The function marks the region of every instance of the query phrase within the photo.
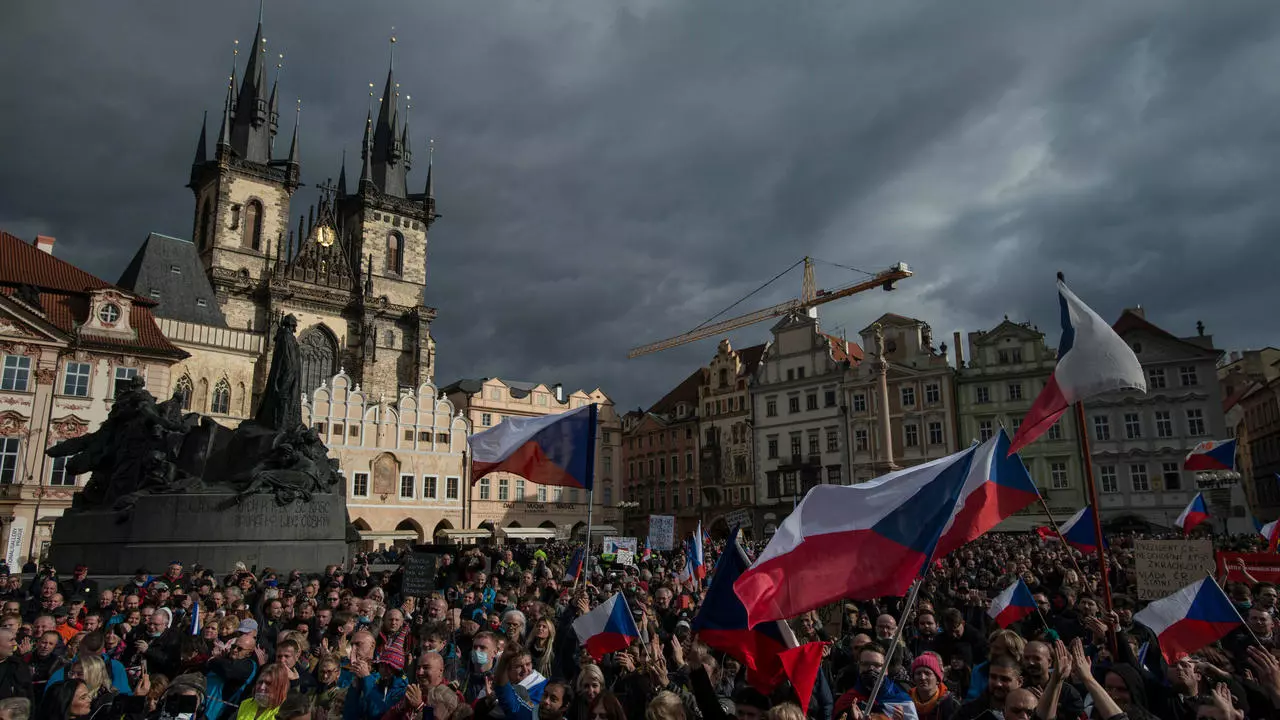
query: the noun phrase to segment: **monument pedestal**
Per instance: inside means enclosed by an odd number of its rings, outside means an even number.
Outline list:
[[[236,496],[227,492],[196,493],[141,495],[131,510],[119,511],[94,509],[69,513],[56,521],[48,559],[60,573],[70,574],[76,564],[86,564],[95,575],[132,575],[140,566],[156,574],[175,559],[189,566],[198,563],[219,573],[227,572],[239,561],[250,567],[270,567],[281,573],[295,569],[311,572],[322,571],[326,565],[344,563],[349,556],[345,499],[339,494],[317,494],[311,501],[279,506],[271,493],[246,496],[238,505],[222,506]]]

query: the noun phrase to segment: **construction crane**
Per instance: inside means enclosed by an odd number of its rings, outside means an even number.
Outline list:
[[[829,291],[816,289],[813,270],[814,259],[805,257],[747,296],[754,295],[802,262],[804,263],[804,278],[801,298],[791,300],[747,314],[715,322],[709,321],[683,334],[635,348],[629,351],[628,358],[634,358],[719,335],[767,320],[795,312],[801,312],[852,295],[877,288],[892,291],[897,281],[908,278],[913,274],[905,263],[900,263],[872,275],[871,279]]]

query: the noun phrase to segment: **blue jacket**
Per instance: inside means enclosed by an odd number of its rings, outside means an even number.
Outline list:
[[[364,720],[380,718],[403,698],[408,682],[402,677],[395,677],[386,689],[377,686],[379,675],[375,672],[363,678],[357,678],[348,689],[343,710],[343,720]]]
[[[119,695],[132,695],[132,691],[126,670],[121,662],[104,653],[102,657],[107,666],[114,687]],[[52,674],[48,681],[44,686],[45,690],[65,680],[65,673],[68,666],[64,666]]]
[[[538,702],[531,699],[526,702],[510,683],[495,687],[495,694],[498,704],[502,709],[506,720],[536,720],[539,700]]]

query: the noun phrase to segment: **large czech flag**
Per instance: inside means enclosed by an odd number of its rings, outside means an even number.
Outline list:
[[[1166,661],[1171,664],[1224,637],[1244,623],[1227,596],[1211,577],[1197,581],[1173,594],[1153,602],[1133,617],[1134,621],[1145,626],[1155,633]]]
[[[1185,458],[1183,469],[1187,471],[1203,472],[1218,471],[1233,471],[1235,467],[1236,439],[1230,439],[1221,441],[1205,441],[1197,444]]]
[[[472,452],[472,484],[495,470],[509,472],[538,484],[592,489],[594,470],[594,442],[598,411],[595,403],[563,413],[533,418],[508,418],[493,428],[471,436],[468,441]]]
[[[933,556],[943,531],[950,521],[979,447],[975,446],[949,456],[854,486],[816,485],[784,521],[757,560],[733,585],[747,611],[750,625],[798,616],[802,613],[842,599],[866,600],[887,596],[901,596]]]
[[[1075,403],[1106,392],[1124,389],[1135,389],[1145,393],[1147,388],[1143,370],[1134,352],[1107,323],[1070,291],[1060,275],[1057,283],[1062,331],[1058,349],[1058,361],[1053,373],[1027,413],[1012,442],[1009,453],[1016,452],[1043,434]]]
[[[938,543],[935,555],[941,558],[994,528],[1001,522],[1039,499],[1039,493],[1019,455],[1008,453],[1011,442],[1001,427],[1000,432],[979,446],[954,513]]]

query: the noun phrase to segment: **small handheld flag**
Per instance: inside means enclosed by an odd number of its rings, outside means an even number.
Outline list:
[[[1084,553],[1097,552],[1097,541],[1094,530],[1093,507],[1086,505],[1059,528],[1062,538],[1069,544]],[[1107,545],[1104,537],[1103,542],[1104,549]]]
[[[1183,530],[1184,534],[1188,534],[1197,526],[1209,518],[1209,512],[1202,493],[1197,493],[1189,504],[1176,519],[1175,524]]]
[[[616,593],[595,608],[578,618],[572,623],[572,627],[580,642],[594,659],[598,661],[606,654],[627,648],[640,635],[625,597],[622,593]]]
[[[1010,586],[1003,591],[992,600],[988,614],[1000,628],[1007,628],[1011,625],[1024,619],[1038,610],[1032,594],[1023,580],[1019,578]]]

